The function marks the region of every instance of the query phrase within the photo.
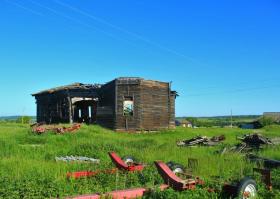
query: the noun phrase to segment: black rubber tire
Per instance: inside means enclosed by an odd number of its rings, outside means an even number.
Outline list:
[[[131,164],[135,163],[135,158],[132,156],[126,156],[121,159],[127,164]]]
[[[175,163],[171,161],[169,162],[167,162],[166,164],[172,171],[172,167],[173,167]]]
[[[184,173],[184,167],[182,165],[175,163],[171,161],[169,162],[167,162],[166,165],[176,174],[180,173]],[[179,169],[179,173],[178,171]]]
[[[246,177],[244,178],[239,182],[235,196],[235,198],[239,198],[242,199],[247,197],[244,197],[244,194],[246,187],[250,186],[255,189],[255,195],[253,197],[249,197],[250,199],[252,198],[256,198],[257,194],[257,185],[255,181],[254,179],[253,181],[253,179],[249,177]]]
[[[183,166],[179,164],[175,164],[173,167],[172,171],[176,174],[180,174],[184,173],[184,167]]]

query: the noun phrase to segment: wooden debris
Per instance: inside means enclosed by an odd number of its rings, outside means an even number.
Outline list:
[[[242,141],[242,142],[232,147],[228,150],[229,152],[244,153],[248,153],[254,150],[255,149],[260,149],[265,145],[273,145],[280,144],[280,139],[278,138],[276,138],[270,139],[258,133],[254,133],[254,134],[243,135],[245,136],[241,137],[236,138]]]
[[[42,123],[31,124],[32,132],[38,134],[42,134],[46,132],[50,131],[54,132],[58,134],[64,134],[64,133],[77,131],[81,126],[81,124],[74,124],[70,127],[61,126],[55,125],[46,125]]]
[[[262,145],[268,145],[273,144],[271,140],[268,138],[261,135],[262,134],[254,133],[256,134],[252,134],[246,135],[240,138],[237,139],[240,139],[243,143],[247,143],[245,144],[251,146],[249,147],[254,147],[258,148]]]
[[[225,136],[223,135],[219,135],[221,136],[215,136],[211,138],[209,138],[205,136],[197,136],[191,139],[187,140],[179,141],[177,142],[177,146],[194,146],[199,145],[210,146],[214,146],[220,143],[225,140]]]

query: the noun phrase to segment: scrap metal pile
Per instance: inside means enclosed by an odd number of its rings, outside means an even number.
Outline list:
[[[56,161],[60,161],[70,163],[76,162],[81,163],[90,163],[99,164],[100,162],[100,160],[98,159],[86,157],[76,156],[72,156],[72,155],[70,156],[60,157],[56,157],[55,159]]]
[[[79,130],[81,126],[81,124],[74,124],[70,127],[61,126],[55,125],[46,125],[42,123],[36,123],[32,125],[31,124],[32,132],[38,134],[42,134],[47,132],[50,131],[54,132],[58,134],[63,134],[69,132],[73,132]]]
[[[179,141],[177,142],[177,146],[194,146],[198,145],[209,146],[213,146],[217,145],[226,139],[224,135],[219,135],[221,136],[215,136],[211,138],[209,138],[205,136],[197,136],[191,139],[187,140]]]
[[[266,145],[272,145],[274,144],[272,140],[268,138],[263,136],[263,135],[256,133],[253,134],[245,135],[242,137],[240,137],[236,138],[242,141],[242,142],[231,148],[230,149],[231,152],[236,152],[241,153],[239,152],[247,153],[255,149],[259,149]]]
[[[262,134],[254,133],[256,134],[252,134],[246,135],[242,137],[238,138],[240,140],[248,145],[252,147],[256,147],[258,148],[262,145],[268,145],[273,144],[271,140],[268,138],[261,135]]]
[[[238,140],[241,140],[241,142],[230,148],[226,147],[221,151],[221,154],[223,154],[227,152],[240,153],[250,154],[253,150],[257,150],[261,149],[265,146],[272,145],[279,145],[280,143],[280,138],[278,137],[270,139],[258,133],[256,133],[252,134],[245,135],[242,137],[237,137]]]

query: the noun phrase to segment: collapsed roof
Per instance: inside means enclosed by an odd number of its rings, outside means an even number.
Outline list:
[[[64,85],[66,86],[61,86],[45,90],[32,94],[32,96],[40,95],[45,94],[49,94],[54,93],[59,91],[68,90],[85,89],[83,90],[97,89],[101,88],[102,85],[100,84],[90,84],[76,83],[72,83],[74,84]]]

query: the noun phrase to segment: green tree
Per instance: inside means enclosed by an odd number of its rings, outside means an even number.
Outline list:
[[[198,119],[193,117],[188,117],[184,119],[192,123],[193,126],[197,126],[198,124]]]
[[[29,124],[31,122],[32,118],[29,116],[20,116],[22,117],[18,117],[16,121],[16,123]]]
[[[263,116],[259,121],[262,126],[266,126],[271,125],[275,123],[273,119],[274,118],[268,117]]]

